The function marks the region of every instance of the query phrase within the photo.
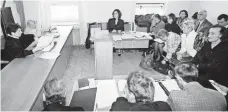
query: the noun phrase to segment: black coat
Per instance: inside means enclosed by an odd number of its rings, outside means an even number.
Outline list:
[[[165,29],[169,32],[173,32],[180,35],[181,31],[180,27],[178,27],[180,26],[175,23],[169,24],[169,23],[165,25]]]
[[[46,106],[43,110],[44,111],[83,111],[85,110],[81,107],[76,107],[64,106],[60,104],[56,103],[54,104],[50,104]]]
[[[161,101],[157,101],[152,103],[144,103],[146,104],[140,103],[132,103],[128,102],[126,98],[122,97],[118,97],[120,98],[117,98],[116,102],[113,103],[111,108],[110,111],[171,111],[171,109],[169,105],[165,102]]]
[[[204,76],[208,77],[210,79],[214,80],[220,84],[224,85],[224,86],[228,87],[227,78],[228,80],[228,40],[225,40],[221,42],[216,46],[212,49],[211,48],[211,43],[207,42],[196,55],[193,59],[192,62],[197,65],[199,65],[198,67],[199,73],[199,77]]]
[[[28,46],[29,43],[25,42],[21,42],[25,39],[16,39],[9,36],[7,37],[6,38],[5,51],[6,55],[5,53],[6,57],[6,60],[12,61],[15,58],[19,58],[26,57],[28,55],[33,54],[32,50],[25,50],[26,46]]]
[[[109,31],[110,32],[114,30],[119,30],[124,31],[124,21],[122,19],[118,19],[118,21],[116,25],[115,22],[115,18],[112,18],[108,20],[108,27],[107,28]]]

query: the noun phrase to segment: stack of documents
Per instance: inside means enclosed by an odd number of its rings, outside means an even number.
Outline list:
[[[54,38],[54,36],[41,36],[39,39],[36,47],[40,48],[44,48],[51,44]]]

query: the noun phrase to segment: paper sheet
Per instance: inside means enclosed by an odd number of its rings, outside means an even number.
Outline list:
[[[54,38],[54,36],[41,36],[39,39],[36,47],[43,48],[49,45],[50,45]]]
[[[97,106],[98,108],[102,108],[106,107],[111,106],[113,102],[115,102],[118,97],[119,97],[118,92],[116,86],[115,80],[99,80],[98,82],[97,89],[97,93],[96,100]]]
[[[177,82],[173,79],[169,80],[161,81],[162,83],[166,88],[169,92],[173,90],[181,90],[177,84]]]
[[[52,43],[43,49],[42,51],[44,51],[48,52],[53,49],[54,46],[55,48],[55,42],[53,40]]]
[[[121,35],[112,35],[114,41],[122,40]]]

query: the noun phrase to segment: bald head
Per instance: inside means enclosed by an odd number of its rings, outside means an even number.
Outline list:
[[[203,9],[203,10],[198,11],[198,13],[197,18],[201,21],[205,19],[206,19],[207,15],[207,11]]]

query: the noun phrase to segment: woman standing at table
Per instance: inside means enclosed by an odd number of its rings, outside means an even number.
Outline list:
[[[108,28],[106,28],[110,31],[108,32],[119,32],[124,31],[124,22],[121,18],[122,14],[120,10],[119,9],[115,9],[112,14],[113,16],[113,18],[109,19],[108,22]]]
[[[5,50],[7,58],[7,60],[11,61],[15,58],[19,58],[26,57],[26,56],[34,53],[38,51],[44,49],[42,48],[37,48],[37,47],[32,50],[25,50],[25,47],[24,43],[20,40],[23,38],[22,35],[21,26],[17,24],[11,24],[9,25],[8,26],[6,30],[7,34],[5,48]]]

